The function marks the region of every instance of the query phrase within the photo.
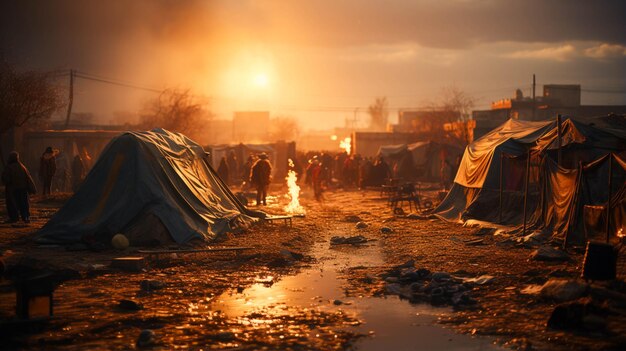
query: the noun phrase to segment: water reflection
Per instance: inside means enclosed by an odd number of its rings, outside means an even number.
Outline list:
[[[243,325],[259,325],[275,323],[277,318],[310,313],[323,313],[347,317],[343,328],[353,332],[372,336],[361,340],[357,345],[359,350],[378,350],[382,349],[407,350],[491,350],[499,349],[488,339],[458,334],[435,324],[438,317],[451,311],[445,308],[436,308],[429,305],[414,306],[393,296],[388,298],[346,297],[338,276],[338,271],[344,268],[362,265],[376,265],[382,263],[379,245],[376,243],[359,249],[337,250],[328,250],[328,244],[318,244],[314,251],[320,263],[293,276],[286,277],[275,283],[272,277],[258,277],[255,284],[246,289],[230,291],[218,297],[211,305],[212,310],[219,310],[230,318],[238,319]],[[297,326],[281,326],[277,324],[283,333],[295,337],[299,336]],[[310,336],[320,337],[320,334],[313,329]]]

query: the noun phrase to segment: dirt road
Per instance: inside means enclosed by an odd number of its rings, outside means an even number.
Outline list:
[[[153,350],[174,348],[255,350],[262,349],[324,350],[354,348],[359,350],[392,349],[451,349],[480,350],[500,347],[518,349],[623,349],[625,344],[626,320],[621,313],[608,314],[603,330],[570,332],[547,329],[546,322],[557,303],[522,293],[528,285],[540,285],[552,277],[577,277],[580,273],[581,253],[572,252],[570,260],[563,263],[550,263],[528,260],[532,250],[505,236],[494,236],[491,232],[430,219],[416,219],[394,216],[376,191],[337,191],[326,193],[324,202],[319,204],[305,195],[302,201],[307,211],[306,217],[294,219],[292,228],[277,223],[257,225],[246,232],[226,237],[218,245],[255,247],[238,256],[231,253],[182,255],[170,257],[140,273],[113,272],[107,267],[112,257],[134,255],[137,250],[92,252],[37,247],[32,241],[33,234],[60,205],[64,199],[34,203],[34,212],[37,217],[29,227],[19,228],[3,225],[0,229],[0,248],[10,265],[27,265],[61,272],[69,278],[55,292],[55,318],[41,329],[9,334],[7,348],[18,349],[36,346],[66,350],[91,348],[126,349],[134,347],[142,329],[154,330]],[[488,282],[470,284],[471,303],[452,306],[447,302],[436,308],[427,303],[410,303],[390,290],[389,272],[411,260],[412,268],[450,274],[458,280],[489,276]],[[14,311],[14,297],[4,292],[0,301],[0,318],[7,319]],[[366,241],[358,245],[330,245],[332,236],[350,237],[362,234]],[[287,199],[272,196],[266,209],[271,213],[280,213]],[[133,300],[144,308],[132,310],[118,306],[121,299]],[[145,280],[156,280],[160,288],[145,290]]]

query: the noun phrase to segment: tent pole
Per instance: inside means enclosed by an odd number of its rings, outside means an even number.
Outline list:
[[[500,182],[499,191],[499,216],[498,223],[502,223],[503,200],[503,165],[504,155],[502,152],[500,155],[500,169],[499,178]]]
[[[531,149],[529,145],[528,149],[527,160],[526,168],[525,187],[524,195],[523,222],[523,233],[524,237],[526,235],[527,217],[527,207],[528,193],[529,187],[530,167]]]
[[[561,150],[562,146],[562,137],[561,118],[561,114],[557,114],[557,141],[558,145],[557,154],[557,165],[562,166]]]
[[[608,183],[608,194],[607,209],[606,232],[606,242],[609,243],[610,235],[610,228],[611,212],[611,208],[612,186],[612,153],[608,153],[609,160]]]

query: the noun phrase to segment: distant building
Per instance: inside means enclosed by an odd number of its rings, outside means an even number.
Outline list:
[[[392,126],[390,131],[405,133],[430,133],[442,131],[444,123],[454,122],[460,120],[460,114],[458,111],[440,110],[400,110],[398,116],[398,124]]]
[[[232,128],[233,141],[246,143],[263,142],[268,141],[269,137],[270,114],[269,111],[238,111],[234,113]]]
[[[472,118],[477,122],[474,131],[474,138],[480,137],[510,118],[523,120],[536,121],[554,118],[558,115],[577,117],[591,117],[612,114],[626,114],[626,105],[581,105],[581,85],[548,84],[543,86],[543,95],[535,97],[535,101],[530,97],[524,97],[521,90],[517,89],[513,98],[504,99],[492,102],[490,110],[477,110],[472,112]]]

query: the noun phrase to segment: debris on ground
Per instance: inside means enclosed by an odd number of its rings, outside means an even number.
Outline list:
[[[549,246],[543,246],[535,250],[531,255],[531,259],[538,261],[568,261],[570,258],[567,253]]]
[[[142,330],[136,342],[136,346],[139,348],[146,347],[150,347],[155,345],[156,343],[156,335],[153,330],[147,329],[143,329],[145,330]]]
[[[138,311],[144,309],[144,308],[143,304],[134,300],[128,299],[123,299],[121,300],[120,300],[117,306],[121,309],[131,311]]]
[[[353,223],[361,222],[362,220],[359,216],[355,215],[348,215],[344,217],[344,221],[348,222]]]
[[[367,223],[361,221],[357,223],[356,222],[355,228],[358,229],[363,229],[368,227],[369,225]]]
[[[163,282],[158,280],[143,280],[140,282],[140,286],[143,291],[149,292],[154,290],[158,290],[162,289],[166,287],[166,283]]]
[[[475,305],[477,302],[471,296],[472,283],[464,283],[462,279],[453,277],[450,273],[444,272],[432,272],[428,269],[409,266],[410,261],[402,265],[393,268],[382,275],[386,283],[384,287],[385,294],[396,295],[413,303],[419,303],[423,302],[435,305],[450,305],[459,308]]]
[[[577,299],[584,295],[588,290],[589,286],[587,284],[577,280],[551,279],[543,285],[540,291],[540,296],[545,299],[555,300],[561,302],[573,300]]]
[[[381,227],[380,230],[381,233],[386,234],[392,233],[395,231],[392,228],[384,226],[385,227]]]
[[[347,237],[337,236],[333,236],[330,240],[331,245],[338,245],[351,244],[349,245],[361,244],[365,243],[369,241],[367,238],[362,235],[359,235],[355,236]]]

